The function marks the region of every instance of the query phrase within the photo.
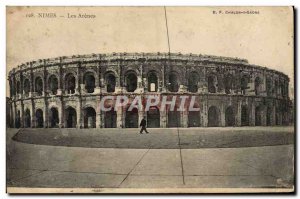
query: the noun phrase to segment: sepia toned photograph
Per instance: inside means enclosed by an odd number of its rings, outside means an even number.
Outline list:
[[[41,193],[245,193],[293,193],[295,188],[294,157],[295,153],[294,48],[294,7],[243,7],[157,6],[90,7],[78,6],[6,6],[6,190],[8,194]]]

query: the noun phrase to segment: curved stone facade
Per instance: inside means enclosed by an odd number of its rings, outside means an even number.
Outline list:
[[[35,127],[54,128],[126,128],[137,127],[141,119],[146,116],[148,127],[198,127],[221,126],[261,126],[288,125],[290,120],[290,103],[288,91],[289,80],[288,76],[280,72],[263,67],[249,64],[247,60],[234,58],[190,54],[186,55],[161,53],[115,53],[111,54],[101,54],[83,55],[39,60],[23,64],[11,70],[8,77],[10,89],[9,109],[10,125],[17,128]],[[136,96],[143,97],[148,94],[159,96],[179,96],[183,95],[196,96],[196,104],[201,110],[196,112],[182,111],[169,112],[167,107],[162,111],[159,107],[153,107],[147,112],[135,110],[129,111],[125,108],[119,110],[103,111],[98,107],[102,98],[108,95],[114,96],[125,95],[132,99]]]

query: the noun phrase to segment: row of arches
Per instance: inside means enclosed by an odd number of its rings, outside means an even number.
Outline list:
[[[263,121],[264,114],[266,114],[266,124],[267,126],[271,125],[271,118],[272,112],[271,107],[267,107],[265,112],[263,106],[257,106],[255,109],[255,126],[260,126],[264,124]],[[150,107],[146,114],[147,122],[147,126],[151,128],[159,128],[161,119],[159,109],[156,107]],[[96,128],[96,113],[95,109],[91,107],[83,108],[83,128]],[[216,127],[221,126],[221,113],[219,108],[215,106],[210,106],[208,110],[208,127]],[[77,114],[76,109],[72,107],[65,108],[65,114],[64,118],[65,128],[77,128]],[[138,110],[135,108],[129,112],[128,108],[125,113],[125,128],[138,128],[139,115]],[[104,128],[117,128],[117,115],[116,110],[112,109],[104,113]],[[171,111],[167,113],[167,127],[180,127],[181,121],[180,111]],[[49,110],[48,118],[49,128],[59,128],[59,113],[57,108],[53,107]],[[228,106],[225,111],[225,126],[236,126],[236,114],[233,106]],[[188,113],[188,127],[201,127],[200,118],[200,111],[192,111]],[[35,120],[36,124],[35,127],[40,128],[44,128],[44,115],[42,109],[37,109],[35,112]],[[247,106],[242,106],[241,111],[241,126],[249,126],[249,111]],[[30,110],[26,109],[24,113],[24,127],[27,128],[31,127],[31,117]],[[18,129],[21,121],[20,116],[20,111],[18,111],[15,122]],[[280,113],[276,113],[275,118],[275,124],[280,125]]]
[[[135,71],[128,71],[124,77],[124,85],[128,92],[134,92],[137,88],[138,84],[138,80],[137,75]],[[195,71],[189,73],[187,80],[187,89],[189,92],[196,93],[198,90],[200,79],[199,74]],[[72,73],[65,74],[63,86],[66,93],[71,94],[75,93],[76,85],[76,76]],[[159,85],[159,74],[155,71],[150,71],[147,75],[147,79],[148,83],[147,87],[149,92],[157,92]],[[96,86],[96,80],[94,72],[86,72],[83,77],[83,81],[87,93],[93,93]],[[167,87],[170,92],[178,92],[180,83],[180,76],[177,72],[173,71],[169,73],[168,79],[168,83]],[[115,88],[117,84],[117,77],[115,73],[110,71],[105,74],[106,92],[115,92]],[[48,79],[48,91],[51,94],[57,94],[57,90],[59,87],[59,83],[57,75],[51,74]],[[218,79],[216,75],[208,75],[207,80],[207,84],[208,92],[213,93],[217,93],[218,83]],[[233,79],[234,79],[232,75],[226,75],[224,78],[224,89],[227,94],[231,93],[233,86]],[[44,89],[43,80],[41,77],[37,77],[34,81],[34,91],[38,95],[42,95]],[[246,76],[241,77],[241,89],[244,95],[248,86],[249,78]],[[28,78],[25,78],[23,88],[24,94],[28,94],[30,91],[30,82]],[[262,82],[258,76],[255,80],[255,93],[259,94]],[[21,93],[21,88],[20,81],[17,81],[16,86],[16,92],[17,94]]]

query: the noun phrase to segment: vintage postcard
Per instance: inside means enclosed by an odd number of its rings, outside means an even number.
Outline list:
[[[294,170],[295,131],[294,80],[294,7],[173,7],[169,6],[153,7],[59,7],[7,6],[6,11],[6,23],[7,46],[6,141],[7,193],[233,193],[294,192],[295,179]]]

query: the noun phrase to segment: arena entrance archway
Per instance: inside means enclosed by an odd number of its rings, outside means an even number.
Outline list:
[[[194,72],[191,72],[188,79],[188,91],[194,93],[196,93],[198,90],[198,83],[200,78],[199,77],[198,73]]]
[[[51,94],[55,95],[57,94],[58,84],[58,80],[56,76],[55,75],[51,75],[49,78],[48,85],[49,83],[49,89],[51,93]]]
[[[110,111],[106,111],[105,114],[105,125],[104,123],[105,128],[116,128],[117,115],[116,111],[112,108]]]
[[[132,72],[128,72],[125,79],[126,87],[127,92],[134,92],[137,88],[137,76],[134,72],[130,71]]]
[[[214,106],[211,106],[208,111],[208,126],[211,127],[216,127],[220,126],[220,112],[218,108]]]
[[[234,111],[232,106],[230,106],[226,109],[225,114],[225,120],[226,126],[234,126],[235,124],[235,116]]]
[[[107,92],[110,93],[115,92],[116,81],[116,77],[112,74],[107,74],[106,77],[107,88]]]
[[[245,96],[246,92],[247,88],[248,90],[248,77],[245,75],[243,75],[240,81],[241,83],[241,90],[242,94],[244,94]]]
[[[262,126],[263,122],[262,124],[262,116],[263,112],[262,108],[263,110],[262,106],[257,106],[255,109],[255,126]]]
[[[18,109],[17,114],[15,122],[15,126],[16,128],[20,128],[21,126],[21,121],[20,112]]]
[[[31,116],[29,108],[28,110],[27,108],[25,112],[24,123],[24,127],[26,128],[30,128],[31,126]]]
[[[84,109],[84,128],[96,128],[96,113],[95,109],[91,107],[88,107]]]
[[[20,81],[17,81],[16,86],[16,93],[19,94],[21,93]]]
[[[271,122],[272,112],[271,107],[268,106],[267,109],[266,120],[266,124],[267,126],[271,126]]]
[[[232,75],[229,74],[225,76],[224,80],[224,84],[225,92],[226,94],[230,94],[232,89],[233,79]]]
[[[53,107],[50,109],[49,118],[50,124],[50,128],[55,128],[59,127],[59,116],[57,108]]]
[[[199,127],[200,125],[200,111],[190,111],[188,114],[188,127]]]
[[[37,77],[35,80],[35,91],[37,94],[37,95],[41,96],[43,93],[43,81],[41,77]]]
[[[125,121],[125,127],[128,128],[138,128],[139,124],[138,126],[138,110],[137,108],[133,108],[130,112],[128,109],[126,110]]]
[[[157,92],[158,88],[158,79],[156,73],[152,71],[152,73],[151,71],[148,75],[148,91],[151,92]]]
[[[68,107],[65,112],[66,117],[65,118],[66,124],[66,128],[76,128],[77,123],[77,119],[76,110],[74,108],[70,107]]]
[[[180,127],[180,112],[178,111],[169,111],[168,114],[168,127]]]
[[[37,109],[36,112],[36,127],[39,128],[43,128],[44,126],[43,111],[41,109]]]
[[[260,93],[260,86],[261,82],[259,77],[256,77],[255,80],[255,95],[259,95]]]
[[[75,93],[76,81],[76,80],[73,74],[71,73],[70,73],[66,75],[65,80],[65,84],[66,92],[69,94],[73,94]]]
[[[281,125],[281,117],[282,113],[281,108],[280,110],[277,106],[276,108],[275,119],[275,124],[277,125]]]
[[[160,112],[158,108],[156,107],[150,107],[148,112],[147,110],[147,127],[152,128],[159,128],[160,126]]]
[[[249,126],[249,114],[247,106],[242,106],[241,111],[241,126]]]
[[[177,74],[175,72],[171,72],[171,74],[169,76],[169,84],[168,88],[169,86],[169,91],[172,92],[178,92],[179,87],[178,78]]]
[[[26,95],[28,95],[30,91],[30,83],[28,79],[25,79],[24,84],[24,88],[23,88],[25,96]]]
[[[211,76],[208,76],[208,92],[211,93],[216,93],[216,86],[215,85],[216,81],[214,76],[213,75],[209,75]]]
[[[87,92],[88,93],[93,93],[95,88],[95,78],[93,73],[91,72],[87,72],[86,74],[85,72],[84,79],[85,88]]]

